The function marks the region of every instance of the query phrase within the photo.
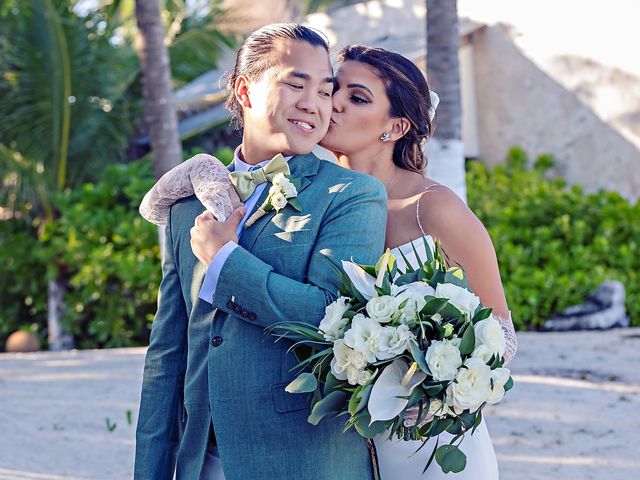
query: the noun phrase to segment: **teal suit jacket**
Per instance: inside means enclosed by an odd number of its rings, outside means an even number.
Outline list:
[[[135,478],[157,480],[173,478],[174,468],[178,479],[199,479],[212,424],[227,480],[317,480],[321,479],[370,480],[372,476],[371,456],[364,440],[353,431],[342,433],[345,417],[323,421],[316,427],[308,423],[310,395],[290,394],[283,389],[295,376],[296,358],[286,351],[290,345],[263,331],[278,321],[302,321],[319,325],[327,305],[336,299],[340,281],[327,257],[336,262],[347,259],[372,265],[383,251],[386,225],[386,193],[382,184],[372,177],[345,169],[310,154],[289,159],[291,174],[301,180],[298,198],[303,210],[299,213],[289,205],[278,213],[272,211],[242,232],[238,246],[224,263],[211,305],[197,297],[206,270],[191,252],[189,230],[204,207],[194,196],[181,200],[172,207],[166,229],[166,246],[158,308],[152,327],[150,345],[146,355],[137,432]],[[269,192],[267,187],[256,205],[261,205]]]

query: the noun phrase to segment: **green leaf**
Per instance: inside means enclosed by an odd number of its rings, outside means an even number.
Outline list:
[[[463,335],[462,340],[459,347],[460,351],[463,356],[470,355],[473,351],[475,347],[476,340],[475,339],[475,332],[474,328],[472,324],[468,324]]]
[[[512,378],[511,376],[505,384],[504,387],[505,392],[509,391],[512,387],[513,388],[514,383]]]
[[[353,416],[363,410],[367,405],[373,385],[374,384],[370,383],[363,386],[359,387],[349,400],[349,404],[348,409],[349,413]]]
[[[410,340],[409,345],[411,354],[413,359],[417,364],[421,371],[428,375],[432,375],[427,364],[424,351],[423,353],[419,347],[419,346],[415,340]]]
[[[438,464],[441,466],[442,470],[445,474],[450,472],[457,473],[461,472],[466,466],[466,455],[455,445],[448,444],[438,447],[435,457]]]
[[[440,312],[447,304],[447,298],[442,298],[430,296],[426,296],[425,298],[427,301],[426,305],[423,308],[420,313],[425,315],[432,316],[435,314]]]
[[[315,391],[318,385],[317,379],[313,373],[304,372],[299,375],[291,382],[285,387],[285,391],[292,394],[297,393],[309,393]]]
[[[355,416],[354,426],[359,434],[363,437],[368,438],[372,438],[383,433],[393,422],[392,420],[386,421],[377,421],[370,424],[371,418],[367,410],[364,409]]]
[[[400,286],[418,281],[418,271],[413,271],[413,269],[410,273],[406,273],[401,275],[394,280],[394,284],[398,286]]]
[[[489,317],[491,315],[492,309],[490,308],[481,308],[474,315],[472,320],[474,324]]]
[[[317,425],[323,418],[329,415],[334,415],[339,413],[345,408],[348,394],[346,392],[338,390],[330,393],[319,401],[314,405],[311,413],[308,418],[308,422],[313,425]]]
[[[302,210],[302,207],[298,199],[296,198],[290,198],[292,199],[288,199],[288,203],[296,210],[299,212],[303,211]]]

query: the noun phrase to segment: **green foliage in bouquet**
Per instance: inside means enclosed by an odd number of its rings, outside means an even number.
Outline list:
[[[553,165],[553,158],[548,155],[539,156],[530,169],[526,152],[519,148],[512,148],[509,153],[506,164],[498,165],[491,169],[478,162],[470,162],[467,174],[469,205],[488,229],[494,243],[499,261],[502,279],[514,322],[518,328],[535,328],[555,313],[569,306],[581,303],[586,295],[606,279],[620,280],[626,287],[626,306],[633,325],[640,325],[640,204],[632,204],[615,192],[601,191],[587,195],[580,186],[567,187],[565,180],[548,178],[547,172]]]
[[[290,348],[297,356],[301,372],[285,389],[291,394],[313,394],[308,422],[315,425],[326,418],[346,415],[345,431],[353,427],[365,439],[380,435],[424,442],[446,431],[454,436],[450,443],[435,448],[425,463],[425,472],[434,459],[445,473],[462,471],[466,465],[466,455],[457,447],[464,435],[472,433],[482,420],[481,410],[486,403],[497,403],[513,385],[508,368],[503,368],[506,343],[500,324],[470,290],[464,272],[458,268],[447,268],[437,242],[434,251],[423,238],[426,256],[423,261],[414,245],[414,251],[418,264],[412,264],[405,257],[406,271],[398,271],[395,258],[388,250],[374,267],[342,261],[342,270],[336,266],[336,275],[341,278],[341,297],[328,306],[319,326],[298,322],[281,322],[268,329],[274,335],[293,342]]]
[[[85,348],[130,346],[145,344],[148,338],[148,328],[155,312],[158,286],[161,278],[158,232],[155,227],[142,219],[138,213],[138,207],[143,196],[153,183],[150,163],[135,162],[130,164],[109,166],[104,171],[99,182],[85,184],[80,188],[57,196],[54,200],[59,216],[45,227],[40,239],[46,262],[49,278],[63,278],[67,289],[63,322],[66,329],[75,336],[78,347]]]

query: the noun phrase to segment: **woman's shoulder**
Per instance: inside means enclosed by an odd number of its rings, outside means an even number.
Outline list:
[[[484,228],[478,219],[472,211],[466,204],[453,190],[446,186],[427,178],[426,177],[423,190],[417,194],[417,198],[416,205],[417,213],[426,230],[430,232],[437,237],[442,237],[442,232],[450,232],[452,228],[457,229],[462,232],[469,229]]]

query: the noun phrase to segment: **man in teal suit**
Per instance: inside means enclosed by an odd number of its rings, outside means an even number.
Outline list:
[[[333,76],[325,40],[312,30],[291,23],[266,26],[251,35],[240,49],[228,85],[231,91],[227,106],[243,125],[243,142],[236,152],[232,168],[240,175],[259,166],[265,169],[247,175],[257,179],[246,193],[244,205],[223,222],[217,222],[194,196],[181,200],[172,207],[166,229],[166,248],[158,306],[146,359],[137,432],[135,479],[177,479],[275,480],[371,480],[373,476],[372,453],[364,440],[353,431],[342,433],[345,418],[323,420],[317,427],[308,424],[310,397],[286,392],[284,388],[295,376],[296,357],[286,351],[291,344],[278,342],[263,330],[279,321],[302,321],[319,325],[326,306],[336,298],[340,282],[331,264],[346,259],[372,264],[383,251],[386,220],[386,194],[383,185],[375,179],[319,159],[309,152],[327,131],[332,109],[331,100]],[[274,165],[285,161],[291,176],[298,180],[297,196],[300,212],[291,205],[268,213],[248,227],[243,224],[266,199],[271,184],[263,182]],[[287,158],[271,162],[280,153]]]

